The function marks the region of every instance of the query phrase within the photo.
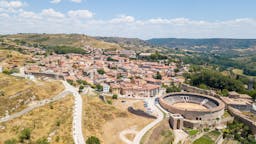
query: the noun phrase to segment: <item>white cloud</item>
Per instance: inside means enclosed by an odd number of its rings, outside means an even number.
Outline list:
[[[15,13],[20,11],[24,7],[28,5],[24,2],[23,2],[16,0],[14,1],[0,0],[0,12],[11,13]]]
[[[61,0],[51,0],[50,3],[57,4],[61,2]]]
[[[243,18],[221,21],[192,20],[185,18],[175,18],[171,19],[163,18],[156,18],[140,20],[136,19],[132,16],[123,15],[105,20],[93,18],[93,12],[86,10],[71,10],[64,13],[59,12],[53,9],[45,9],[38,13],[23,10],[19,10],[15,13],[9,13],[4,11],[0,11],[0,24],[1,22],[0,32],[5,34],[12,33],[82,33],[90,35],[107,36],[136,37],[146,39],[156,37],[168,37],[203,38],[219,37],[224,38],[255,38],[256,32],[252,30],[256,29],[256,19],[250,18]]]
[[[110,23],[131,23],[135,21],[135,18],[131,16],[122,15],[118,17],[110,20]]]
[[[68,16],[72,18],[92,18],[94,14],[90,11],[88,10],[72,10],[68,11]]]
[[[71,2],[80,3],[83,1],[81,0],[71,0]]]
[[[0,17],[6,18],[11,17],[6,13],[0,13]]]
[[[19,16],[25,18],[39,19],[40,17],[40,16],[33,12],[23,11],[19,13]]]
[[[49,8],[51,9],[46,9],[42,10],[41,15],[46,17],[50,17],[63,18],[66,16],[60,12],[54,11],[56,10]]]
[[[13,1],[1,0],[0,3],[0,7],[3,8],[20,8],[24,6],[25,4],[20,1]]]

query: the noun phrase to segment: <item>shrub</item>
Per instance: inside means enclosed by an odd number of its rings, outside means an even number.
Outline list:
[[[107,103],[111,105],[112,103],[112,101],[111,100],[107,100]]]
[[[20,138],[20,142],[24,142],[24,140],[30,140],[31,132],[32,131],[28,128],[25,128],[25,129],[21,131],[21,133],[19,137]]]
[[[94,136],[89,137],[86,141],[86,144],[100,144],[100,140],[96,137]]]
[[[57,125],[59,127],[61,123],[59,119],[56,123],[56,127]]]
[[[5,144],[17,144],[17,140],[13,138],[13,139],[6,140],[4,143]]]
[[[36,143],[37,144],[50,144],[46,138],[41,138],[37,140]]]

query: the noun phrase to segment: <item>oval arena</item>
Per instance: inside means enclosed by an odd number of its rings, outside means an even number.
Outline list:
[[[193,93],[179,92],[181,93],[171,93],[167,95],[160,98],[159,97],[159,102],[162,107],[169,112],[173,114],[180,114],[184,119],[193,120],[207,121],[211,120],[215,120],[219,118],[224,114],[224,110],[225,106],[223,102],[216,98],[211,96]]]

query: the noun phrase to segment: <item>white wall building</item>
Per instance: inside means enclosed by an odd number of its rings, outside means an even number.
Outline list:
[[[103,88],[103,92],[106,93],[110,92],[110,86],[107,84],[102,84]]]

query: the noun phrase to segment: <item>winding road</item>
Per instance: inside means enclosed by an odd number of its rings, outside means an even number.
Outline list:
[[[44,99],[46,100],[39,101],[32,105],[31,105],[28,107],[19,112],[13,114],[2,118],[0,119],[0,123],[8,121],[14,119],[23,115],[39,107],[41,107],[45,105],[61,99],[65,97],[66,95],[70,94],[70,92],[66,90],[63,91],[59,94],[56,96],[49,99]]]

